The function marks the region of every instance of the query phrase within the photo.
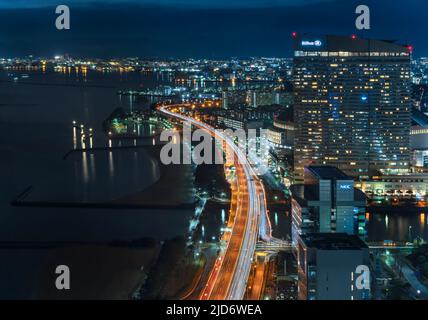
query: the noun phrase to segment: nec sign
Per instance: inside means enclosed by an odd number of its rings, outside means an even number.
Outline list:
[[[340,187],[339,188],[342,190],[351,190],[353,186],[349,184],[342,184],[338,186]]]

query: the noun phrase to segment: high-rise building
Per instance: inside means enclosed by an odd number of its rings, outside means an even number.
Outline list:
[[[302,235],[299,239],[297,248],[298,262],[298,296],[299,300],[365,300],[370,299],[370,292],[371,282],[369,274],[370,268],[369,248],[358,236],[336,233],[319,233],[315,234]],[[361,280],[357,277],[364,276],[360,269],[368,273]]]
[[[294,67],[293,71],[295,120],[296,124],[295,157],[295,180],[302,180],[304,167],[313,164],[324,164],[336,166],[347,174],[354,177],[366,178],[377,172],[398,174],[408,172],[410,163],[409,140],[411,121],[410,74],[411,47],[397,44],[391,41],[360,39],[354,36],[324,36],[320,37],[296,34],[294,38]]]

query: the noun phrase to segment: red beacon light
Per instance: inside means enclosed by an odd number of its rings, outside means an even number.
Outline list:
[[[410,53],[412,53],[414,48],[412,45],[408,45],[407,48],[408,49]]]
[[[295,38],[297,36],[297,32],[292,32],[292,36]]]
[[[356,40],[357,38],[358,37],[354,34],[351,36],[352,40]]]

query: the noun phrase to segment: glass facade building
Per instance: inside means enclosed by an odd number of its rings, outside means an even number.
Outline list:
[[[294,40],[294,67],[293,71],[294,93],[294,109],[296,122],[295,155],[295,179],[300,182],[303,177],[304,167],[310,165],[334,165],[350,176],[365,179],[378,172],[399,174],[408,172],[410,164],[409,140],[411,123],[410,72],[411,48],[388,41],[369,40],[343,36],[325,36],[321,37],[301,35],[295,35]]]

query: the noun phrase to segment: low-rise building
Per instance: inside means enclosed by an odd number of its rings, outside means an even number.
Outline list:
[[[226,91],[222,92],[222,105],[223,109],[233,109],[236,107],[245,106],[249,103],[248,98],[247,91],[245,90],[229,90],[231,91]]]
[[[359,189],[360,189],[370,198],[377,196],[411,197],[421,198],[426,196],[428,193],[428,173],[414,173],[416,174],[398,175],[385,175],[372,177],[372,180],[358,182],[354,185]]]

